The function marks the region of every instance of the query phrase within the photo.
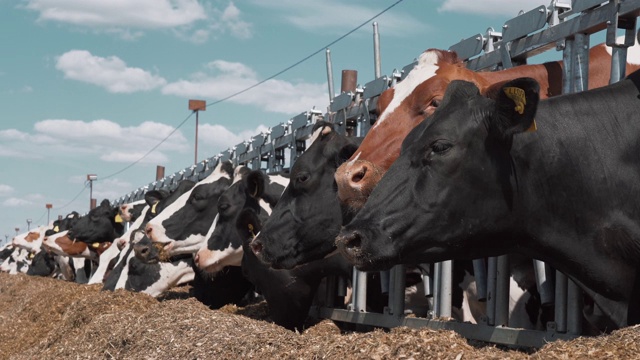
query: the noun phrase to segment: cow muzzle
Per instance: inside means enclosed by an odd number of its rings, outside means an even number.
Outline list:
[[[358,210],[363,207],[370,194],[382,177],[383,172],[377,165],[365,160],[354,160],[342,164],[336,171],[335,178],[338,189],[338,197],[341,203],[353,209]]]

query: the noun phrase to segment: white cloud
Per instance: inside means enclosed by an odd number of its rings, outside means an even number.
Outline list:
[[[2,184],[0,184],[0,196],[7,196],[12,193],[14,192],[14,188],[8,185]]]
[[[255,129],[242,131],[240,134],[236,134],[230,131],[221,125],[201,124],[199,127],[199,139],[200,143],[199,147],[208,151],[218,152],[223,151],[244,141],[250,140],[252,136],[268,131],[268,127],[264,125],[260,125]]]
[[[130,93],[138,91],[146,91],[151,90],[166,84],[166,80],[161,77],[139,68],[128,67],[125,62],[116,56],[104,57],[96,56],[85,50],[72,50],[63,54],[57,58],[56,68],[64,73],[65,78],[76,80],[96,85],[104,88],[113,93]]]
[[[32,202],[22,198],[18,198],[12,197],[13,198],[9,198],[2,202],[3,207],[4,206],[13,207],[17,207],[29,205],[33,204]]]
[[[98,175],[98,180],[94,182],[93,189],[93,197],[98,199],[98,203],[103,199],[114,199],[118,198],[124,194],[129,192],[135,187],[129,182],[118,179],[112,178],[103,180],[102,181]]]
[[[88,27],[156,29],[167,28],[188,25],[207,17],[204,9],[197,0],[147,0],[125,1],[101,0],[84,1],[70,0],[28,0],[26,8],[39,12],[39,21],[47,20],[66,23]]]
[[[486,0],[482,1],[472,0],[444,0],[438,8],[438,12],[451,12],[488,15],[513,17],[517,16],[520,10],[529,11],[541,5],[548,5],[548,1],[542,3],[538,0],[512,0],[508,1],[500,0]]]
[[[231,2],[223,9],[217,8],[210,3],[196,0],[146,0],[124,1],[100,0],[83,1],[73,0],[26,0],[26,8],[39,13],[38,21],[42,22],[46,21],[63,23],[90,29],[97,32],[113,34],[127,40],[135,40],[144,35],[145,31],[170,30],[180,38],[197,43],[207,42],[213,32],[217,35],[228,33],[232,36],[243,39],[250,38],[252,25],[242,19],[241,11]]]
[[[260,81],[256,73],[249,67],[244,64],[217,60],[206,65],[206,71],[195,73],[187,80],[181,80],[167,84],[162,89],[162,93],[180,96],[186,98],[201,97],[216,100],[220,100],[254,85]],[[294,83],[281,80],[271,79],[257,87],[227,101],[240,104],[257,106],[262,108],[266,111],[279,113],[292,114],[315,107],[323,110],[328,104],[328,98],[326,94],[327,84],[302,83],[304,82]]]
[[[61,155],[71,158],[78,158],[84,156],[97,156],[104,161],[113,162],[132,162],[137,160],[168,136],[170,137],[145,159],[141,160],[142,163],[152,163],[168,157],[163,153],[167,151],[184,153],[190,148],[186,139],[179,130],[169,136],[175,127],[160,123],[147,121],[136,126],[124,127],[112,121],[103,119],[88,121],[57,119],[48,119],[35,123],[33,134],[11,129],[0,131],[0,140],[16,153],[24,152],[28,155],[32,154],[42,157],[46,156]],[[11,156],[15,153],[4,153],[0,145],[0,156]]]
[[[368,1],[362,5],[336,0],[312,1],[284,0],[275,1],[269,0],[252,0],[256,5],[272,9],[289,23],[303,30],[313,32],[321,30],[327,32],[341,35],[355,26],[374,16],[388,6],[377,6]],[[391,11],[386,12],[374,20],[378,22],[381,30],[386,36],[401,36],[406,37],[407,33],[413,33],[424,32],[432,28],[429,25],[401,10],[401,4]],[[372,30],[370,25],[360,29],[370,33]]]

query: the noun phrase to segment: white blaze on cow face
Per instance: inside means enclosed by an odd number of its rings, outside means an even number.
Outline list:
[[[186,283],[193,280],[196,274],[190,264],[184,261],[180,261],[175,264],[162,262],[160,263],[160,279],[144,290],[140,291],[154,297],[156,297],[162,294],[168,290],[182,283]]]
[[[133,202],[121,205],[119,209],[119,213],[123,221],[130,222],[131,220],[132,213],[134,206],[146,203],[144,199]]]
[[[416,65],[414,67],[403,80],[394,86],[393,91],[393,98],[387,107],[386,107],[374,126],[376,127],[386,120],[414,90],[418,86],[435,75],[438,68],[437,63],[439,60],[439,54],[435,51],[426,51],[421,54]]]
[[[224,178],[232,180],[228,173],[222,170],[223,163],[221,161],[209,176],[196,184],[192,189],[186,192],[176,199],[173,203],[168,206],[155,217],[147,223],[146,228],[152,242],[158,242],[166,244],[165,249],[172,255],[185,253],[189,252],[184,248],[187,247],[194,253],[198,250],[201,243],[208,238],[198,234],[194,235],[190,235],[187,239],[178,241],[169,238],[166,234],[166,230],[162,224],[166,220],[179,210],[185,206],[193,190],[202,185],[209,184]],[[194,247],[195,244],[199,245]]]

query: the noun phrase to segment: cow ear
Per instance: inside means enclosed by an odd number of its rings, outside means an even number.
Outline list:
[[[245,183],[248,194],[252,197],[256,199],[261,198],[264,193],[265,189],[265,175],[262,171],[258,170],[254,170],[249,173],[245,178]]]
[[[494,95],[496,100],[496,115],[493,126],[503,138],[507,139],[511,138],[514,134],[523,132],[535,126],[534,118],[536,113],[539,100],[539,84],[534,79],[528,78],[520,78],[508,82],[501,86],[498,92]]]
[[[145,194],[144,198],[146,203],[150,206],[152,206],[153,205],[167,196],[166,194],[160,191],[156,190],[151,190],[146,193]]]
[[[261,227],[261,222],[258,216],[254,210],[250,208],[244,208],[240,213],[236,222],[236,226],[239,233],[243,240],[250,240],[254,238],[256,234],[260,231]]]

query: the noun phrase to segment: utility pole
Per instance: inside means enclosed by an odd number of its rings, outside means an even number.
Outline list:
[[[197,154],[198,150],[198,133],[199,119],[198,114],[199,116],[199,111],[205,111],[206,109],[206,102],[203,100],[189,100],[189,110],[195,111],[196,115],[195,140],[195,149],[194,164],[198,164],[198,158]]]
[[[27,231],[30,231],[30,226],[32,222],[32,219],[28,218],[30,219],[26,219],[26,220],[28,227]]]
[[[45,206],[47,210],[47,224],[48,226],[50,219],[49,221],[50,217],[50,209],[52,208],[52,204],[48,203]]]
[[[97,180],[97,175],[95,174],[88,174],[87,177],[87,181],[89,181],[90,187],[90,204],[89,208],[90,210],[96,207],[96,202],[92,195],[92,185],[93,181]]]

